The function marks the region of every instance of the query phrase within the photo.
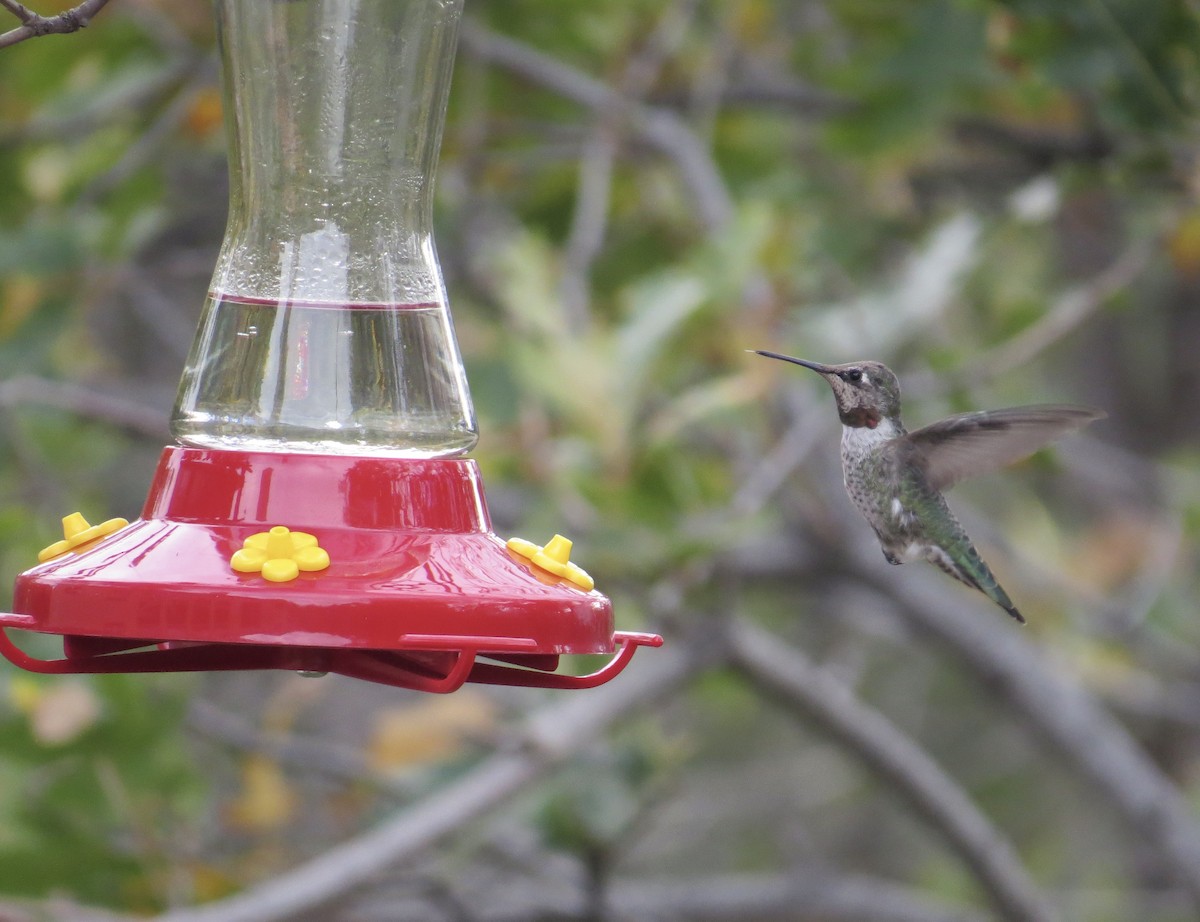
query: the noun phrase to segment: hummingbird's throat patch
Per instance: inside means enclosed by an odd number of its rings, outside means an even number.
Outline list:
[[[841,420],[844,425],[856,428],[863,428],[874,429],[879,425],[880,417],[876,412],[864,407],[856,407],[847,410],[840,415]]]

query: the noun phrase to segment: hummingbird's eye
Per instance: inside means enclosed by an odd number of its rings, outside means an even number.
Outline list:
[[[846,379],[852,383],[857,383],[861,381],[863,377],[862,371],[858,369],[851,369],[845,373]]]

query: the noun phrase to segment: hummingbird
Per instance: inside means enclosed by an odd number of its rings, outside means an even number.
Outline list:
[[[979,554],[941,493],[968,476],[994,470],[1028,456],[1050,440],[1105,416],[1101,410],[1069,405],[1035,405],[955,415],[908,433],[901,420],[900,385],[896,375],[881,362],[865,361],[828,365],[763,350],[752,350],[757,354],[803,366],[822,376],[831,385],[842,425],[841,456],[845,486],[849,496],[876,533],[885,559],[894,565],[925,559],[966,585],[980,591],[1023,625],[1026,621]]]

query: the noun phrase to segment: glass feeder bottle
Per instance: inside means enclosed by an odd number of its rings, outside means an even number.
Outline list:
[[[470,450],[478,434],[432,235],[432,186],[463,0],[217,0],[216,7],[229,152],[230,204],[225,238],[173,411],[172,434],[184,444],[203,448],[421,458],[450,457]]]

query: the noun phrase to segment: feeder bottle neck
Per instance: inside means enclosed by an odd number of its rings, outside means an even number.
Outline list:
[[[462,4],[457,0],[216,0],[230,162],[230,206],[226,235],[173,415],[173,432],[184,442],[203,446],[427,457],[462,453],[475,444],[475,422],[432,236],[432,190]]]

